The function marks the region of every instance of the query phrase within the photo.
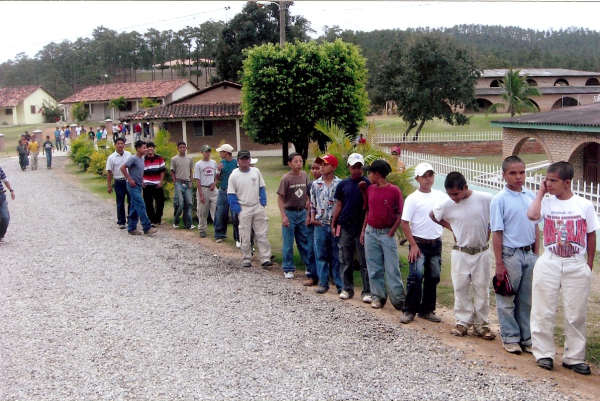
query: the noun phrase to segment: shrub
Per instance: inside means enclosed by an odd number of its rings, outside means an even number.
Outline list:
[[[173,181],[170,175],[170,166],[171,158],[178,154],[177,145],[170,141],[170,135],[167,130],[161,128],[156,134],[153,142],[155,143],[155,152],[164,158],[167,171],[165,175],[165,183],[172,183]],[[166,184],[165,186],[165,193],[166,191]]]
[[[91,160],[91,155],[96,151],[92,142],[88,140],[86,136],[83,135],[71,141],[71,148],[70,157],[83,171],[87,170],[90,164]]]
[[[46,99],[43,102],[41,107],[42,111],[42,115],[43,115],[46,123],[53,123],[59,121],[63,114],[62,110],[60,110],[56,104]]]
[[[108,156],[108,152],[104,151],[96,151],[91,154],[90,159],[90,163],[87,171],[101,176],[107,176],[105,168]]]
[[[83,102],[79,102],[79,103],[74,104],[72,111],[73,117],[76,121],[81,122],[86,121],[89,117],[89,112],[88,108],[86,108]]]

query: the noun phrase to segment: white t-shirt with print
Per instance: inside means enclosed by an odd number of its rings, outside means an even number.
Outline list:
[[[429,193],[425,193],[418,190],[409,195],[405,201],[402,214],[402,220],[409,222],[412,235],[425,239],[438,239],[443,233],[443,227],[437,224],[431,219],[429,215],[433,208],[450,199],[445,193],[439,190],[433,189]]]
[[[246,172],[241,172],[238,167],[232,172],[229,178],[227,193],[230,194],[236,194],[239,202],[240,206],[254,206],[260,202],[259,193],[259,189],[265,185],[261,172],[258,168],[250,167],[250,171]]]
[[[200,159],[195,165],[194,170],[194,174],[193,178],[200,180],[200,186],[208,186],[212,185],[215,181],[215,176],[217,168],[217,163],[213,160],[205,161]]]

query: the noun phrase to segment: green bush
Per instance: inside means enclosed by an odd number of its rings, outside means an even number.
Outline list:
[[[155,153],[163,157],[165,161],[165,165],[167,170],[165,176],[165,183],[173,183],[172,177],[170,175],[170,163],[172,158],[178,154],[177,145],[170,141],[170,135],[167,130],[161,128],[157,133],[153,141],[155,145]],[[165,184],[165,193],[167,190]]]
[[[106,176],[106,170],[105,170],[108,154],[106,151],[94,151],[90,157],[90,163],[87,171],[101,176]]]
[[[73,118],[77,121],[80,122],[84,122],[90,117],[88,108],[85,106],[83,102],[79,102],[79,103],[74,104],[72,111]]]
[[[87,137],[83,135],[71,141],[71,148],[70,157],[83,171],[87,170],[90,164],[91,160],[91,156],[95,151],[93,143],[87,139]]]

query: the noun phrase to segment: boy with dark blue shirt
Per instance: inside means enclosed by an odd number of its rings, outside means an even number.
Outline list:
[[[352,176],[341,181],[336,189],[335,197],[337,201],[332,220],[332,227],[339,227],[340,271],[343,287],[340,298],[345,300],[354,297],[353,261],[356,252],[363,283],[362,300],[366,303],[372,303],[372,298],[370,292],[369,278],[366,263],[364,247],[360,242],[360,237],[365,213],[363,191],[371,182],[363,175],[364,157],[357,153],[353,153],[348,158],[348,167]]]

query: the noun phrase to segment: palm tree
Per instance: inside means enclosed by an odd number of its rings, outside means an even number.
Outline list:
[[[109,108],[111,108],[117,111],[119,111],[119,116],[120,118],[120,113],[121,111],[125,111],[127,107],[127,102],[124,96],[118,97],[120,98],[110,100],[109,103]],[[115,117],[117,116],[112,116]]]
[[[535,112],[539,110],[530,98],[532,96],[541,96],[538,90],[527,83],[527,79],[528,75],[520,76],[520,70],[514,70],[510,69],[504,77],[504,82],[500,82],[500,86],[503,90],[501,94],[502,102],[491,105],[485,112],[486,117],[490,112],[497,112],[499,107],[506,107],[512,118],[516,113],[520,114],[528,111]]]

